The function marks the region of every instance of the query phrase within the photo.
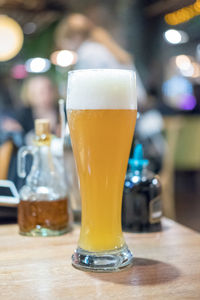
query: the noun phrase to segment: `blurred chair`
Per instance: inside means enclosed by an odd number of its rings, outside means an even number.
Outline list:
[[[0,146],[0,179],[3,180],[7,179],[10,164],[11,156],[12,158],[13,147],[14,149],[12,141],[8,140]]]
[[[199,170],[200,170],[200,143],[199,139],[200,127],[200,117],[199,115],[191,116],[192,115],[184,117],[184,123],[180,132],[175,155],[175,164],[176,170],[192,171]]]
[[[164,119],[165,131],[166,133],[167,149],[166,149],[163,161],[163,167],[160,175],[162,184],[162,194],[163,212],[165,216],[175,220],[176,219],[175,204],[174,190],[174,186],[175,154],[178,146],[179,136],[184,124],[184,117],[176,116],[174,117],[165,117]]]

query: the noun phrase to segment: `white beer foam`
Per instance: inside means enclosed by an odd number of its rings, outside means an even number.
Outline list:
[[[70,72],[68,81],[67,96],[67,109],[75,110],[98,109],[137,109],[136,82],[136,77],[134,72],[129,70],[107,69],[89,69],[87,70],[79,70]]]

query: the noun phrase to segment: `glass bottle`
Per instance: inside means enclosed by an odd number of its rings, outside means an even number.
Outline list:
[[[123,196],[122,213],[122,226],[123,230],[135,232],[148,232],[157,231],[161,230],[161,222],[160,222],[162,214],[161,201],[161,185],[158,176],[157,176],[149,170],[147,168],[149,161],[143,158],[143,152],[142,145],[138,144],[135,148],[134,155],[133,159],[129,159],[129,165],[130,169],[127,173],[125,181]]]
[[[27,155],[31,155],[33,158],[32,167],[26,179],[26,184],[20,189],[20,202],[18,208],[18,221],[20,234],[32,236],[54,236],[66,233],[70,228],[69,206],[67,185],[66,184],[65,179],[59,171],[52,156],[50,147],[51,141],[49,120],[44,119],[39,119],[35,121],[35,132],[36,136],[35,141],[35,146],[22,147],[19,151],[18,156],[18,175],[24,178],[26,175],[26,162],[25,160]]]

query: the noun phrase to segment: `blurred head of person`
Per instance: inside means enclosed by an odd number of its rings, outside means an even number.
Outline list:
[[[44,76],[37,76],[26,79],[22,87],[21,97],[25,106],[29,106],[33,108],[33,109],[50,110],[55,107],[55,104],[58,97],[58,95],[56,87],[53,83],[48,77]]]
[[[55,42],[58,49],[65,49],[70,50],[77,51],[78,49],[84,41],[89,40],[100,44],[106,47],[112,54],[119,63],[123,64],[127,64],[127,65],[132,63],[132,58],[130,54],[123,49],[116,43],[108,32],[104,28],[96,26],[89,18],[81,14],[71,14],[63,19],[58,26],[55,32]]]
[[[62,20],[57,29],[55,33],[57,47],[61,49],[76,50],[79,48],[83,41],[84,41],[90,38],[91,33],[94,29],[94,25],[88,18],[81,14],[72,14]]]

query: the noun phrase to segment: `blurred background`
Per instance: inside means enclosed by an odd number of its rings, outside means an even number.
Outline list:
[[[138,96],[138,118],[134,143],[142,142],[144,149],[144,156],[150,160],[150,168],[161,177],[163,192],[162,198],[164,214],[173,219],[196,230],[200,231],[200,142],[199,138],[200,124],[200,0],[82,0],[34,0],[30,1],[20,0],[0,0],[0,179],[9,179],[15,182],[18,190],[23,183],[16,174],[16,152],[22,145],[29,144],[32,137],[34,125],[34,119],[42,117],[50,119],[53,133],[59,135],[58,116],[58,99],[66,97],[66,84],[69,71],[73,69],[88,68],[125,68],[135,70],[137,74]]]

